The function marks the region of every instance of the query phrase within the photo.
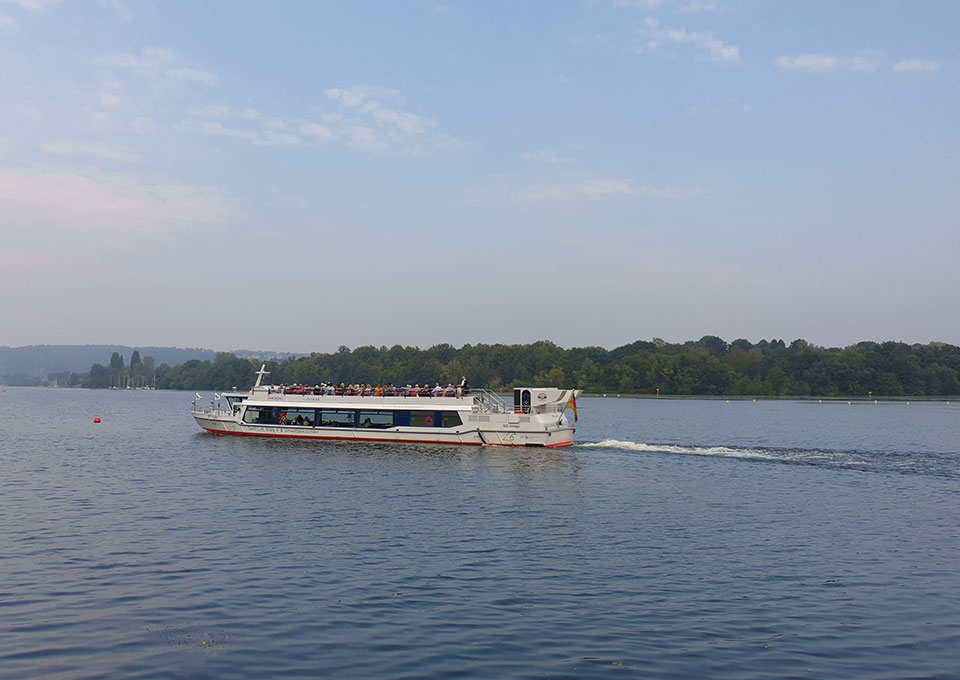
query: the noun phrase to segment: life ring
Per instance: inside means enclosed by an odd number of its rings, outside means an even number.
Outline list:
[[[278,420],[279,424],[284,425],[288,424],[287,412],[281,412]]]
[[[424,418],[424,422],[425,426],[432,427],[434,424],[434,418],[431,416],[427,416]]]

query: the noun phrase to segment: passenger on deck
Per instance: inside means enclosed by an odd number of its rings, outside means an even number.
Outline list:
[[[432,391],[432,395],[436,397],[441,396],[443,391],[443,388],[438,384],[440,383],[435,383],[435,385]]]

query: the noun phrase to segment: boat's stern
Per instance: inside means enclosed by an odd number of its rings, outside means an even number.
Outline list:
[[[575,429],[569,422],[566,413],[568,407],[572,408],[576,416],[576,401],[579,391],[550,388],[519,387],[514,389],[514,402],[512,411],[508,408],[501,413],[490,414],[479,431],[485,443],[494,445],[559,447],[572,445]]]

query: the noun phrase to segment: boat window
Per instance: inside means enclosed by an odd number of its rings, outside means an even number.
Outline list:
[[[462,420],[460,414],[455,411],[444,411],[442,414],[442,427],[447,428],[462,425]]]
[[[410,425],[414,427],[433,427],[440,424],[436,422],[435,413],[431,411],[429,412],[417,412],[415,411],[410,413]]]
[[[386,429],[395,426],[395,413],[392,411],[384,411],[362,410],[359,413],[359,427],[364,428]]]
[[[322,409],[320,413],[320,420],[319,425],[325,427],[347,427],[351,428],[355,427],[356,421],[356,411],[352,410],[344,410]]]
[[[232,408],[244,401],[246,397],[244,396],[227,396],[226,399],[228,403]]]
[[[242,420],[247,423],[262,424],[277,424],[277,416],[275,407],[267,407],[247,406]]]
[[[521,409],[524,414],[529,414],[531,410],[531,394],[529,390],[522,390],[521,397]]]
[[[315,421],[315,409],[291,408],[278,408],[278,424],[305,426],[313,426]]]

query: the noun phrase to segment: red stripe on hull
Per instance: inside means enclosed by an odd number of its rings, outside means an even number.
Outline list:
[[[248,432],[237,432],[213,430],[208,428],[203,428],[208,432],[219,435],[247,436],[267,438],[286,438],[305,439],[334,440],[360,442],[391,442],[414,443],[444,444],[463,445],[481,445],[481,442],[464,442],[408,439],[339,437],[335,436],[318,436],[287,434],[272,434]]]
[[[219,435],[248,436],[266,438],[282,438],[328,440],[360,442],[384,442],[417,443],[479,446],[485,444],[491,446],[509,446],[524,447],[528,444],[506,444],[491,442],[438,441],[434,440],[403,439],[391,438],[367,438],[286,434],[273,434],[249,432],[237,432],[217,430],[203,428],[209,433]],[[573,441],[565,442],[549,443],[541,445],[530,445],[534,447],[542,447],[547,448],[571,446]]]

